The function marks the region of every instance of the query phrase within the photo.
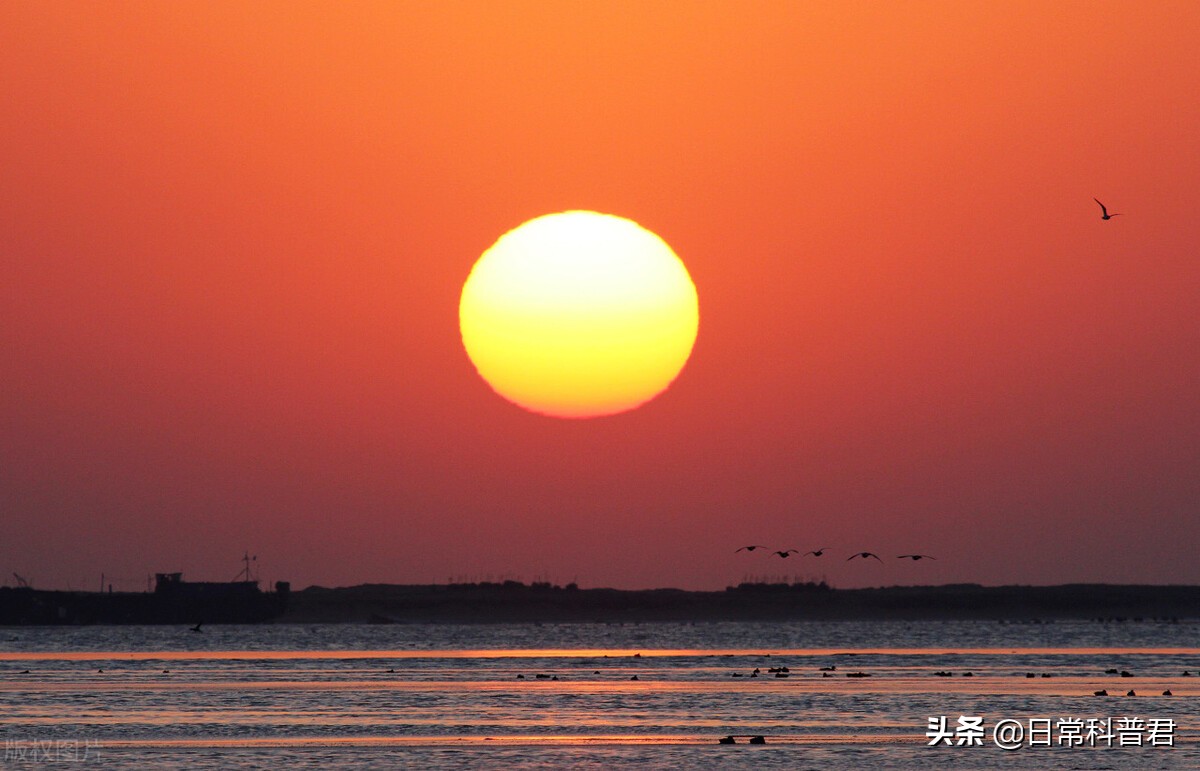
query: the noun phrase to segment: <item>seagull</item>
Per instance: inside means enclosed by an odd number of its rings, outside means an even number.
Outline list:
[[[1104,204],[1094,197],[1093,199],[1098,204],[1099,204],[1102,210],[1102,220],[1108,220],[1116,216],[1122,216],[1118,213],[1109,214]]]
[[[917,561],[923,559],[937,559],[929,555],[917,554],[907,554],[905,555],[899,555],[898,558],[908,558],[914,561]]]
[[[745,550],[751,552],[757,549],[762,548],[768,548],[761,545],[747,545],[739,548],[735,550],[735,553]]]
[[[191,631],[196,632],[202,632],[201,626],[202,628],[203,621],[201,621],[191,628]]]
[[[830,547],[822,547],[819,549],[807,552],[801,556],[806,556],[811,555],[816,557],[820,557],[824,555],[822,554]]]
[[[782,558],[787,558],[793,553],[798,553],[798,550],[794,549],[790,549],[779,551],[779,550],[772,552]]]
[[[864,551],[859,553],[854,554],[847,558],[847,561],[851,560],[857,557],[866,558],[874,558],[879,561],[882,562],[882,561],[876,554],[869,552]]]

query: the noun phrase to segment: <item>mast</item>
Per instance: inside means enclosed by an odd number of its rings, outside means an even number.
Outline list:
[[[257,580],[253,576],[251,569],[251,563],[257,561],[257,555],[255,555],[252,558],[246,550],[243,557],[244,568],[234,579],[234,581],[245,581],[249,582]]]

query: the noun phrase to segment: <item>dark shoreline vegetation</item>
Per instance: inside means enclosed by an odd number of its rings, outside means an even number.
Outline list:
[[[672,589],[622,590],[507,581],[426,585],[371,584],[340,588],[311,587],[294,592],[282,581],[272,592],[261,592],[253,581],[230,584],[185,583],[146,593],[66,592],[0,587],[0,625],[174,624],[189,623],[498,623],[780,621],[821,620],[987,620],[1029,622],[1074,619],[1107,622],[1172,622],[1200,618],[1200,586],[1079,584],[1048,586],[955,584],[935,586],[898,586],[858,589],[835,589],[823,583],[744,583],[715,592]]]
[[[834,589],[823,583],[774,584],[744,583],[721,591],[584,589],[540,583],[529,585],[509,580],[503,583],[424,585],[364,585],[341,588],[310,587],[292,594],[287,611],[275,621],[286,623],[431,623],[730,621],[813,620],[972,620],[1033,621],[1057,619],[1078,619],[1116,622],[1169,621],[1200,618],[1200,586],[1170,586],[1082,584],[1051,586],[986,586],[967,584],[849,589]]]

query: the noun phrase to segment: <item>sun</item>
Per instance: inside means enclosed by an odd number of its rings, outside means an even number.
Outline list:
[[[530,411],[556,417],[581,418],[615,414],[635,408],[664,391],[678,375],[691,354],[698,330],[697,291],[682,261],[661,238],[629,219],[590,211],[568,211],[536,217],[503,235],[477,260],[463,287],[459,310],[461,335],[467,354],[482,378],[501,396]]]

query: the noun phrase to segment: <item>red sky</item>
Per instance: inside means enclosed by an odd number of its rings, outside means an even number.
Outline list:
[[[638,3],[165,3],[3,2],[0,17],[0,574],[20,573],[38,586],[144,588],[146,573],[182,570],[191,579],[232,579],[244,549],[258,555],[262,578],[303,586],[517,579],[595,586],[713,588],[760,577],[822,578],[839,587],[924,583],[1200,582],[1200,257],[1200,56],[1200,6],[1192,2]],[[700,297],[700,332],[691,360],[666,394],[623,416],[571,422],[529,414],[497,397],[475,373],[458,338],[458,295],[474,261],[501,234],[533,216],[577,207],[628,216],[662,236],[689,267]],[[831,553],[786,561],[732,550],[747,542]],[[885,564],[844,559],[864,548],[882,554]],[[1093,195],[1126,216],[1102,222]],[[938,562],[893,559],[912,550],[937,555]]]

